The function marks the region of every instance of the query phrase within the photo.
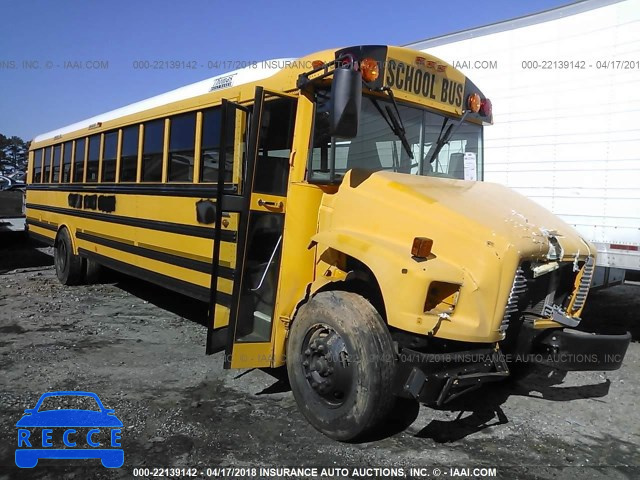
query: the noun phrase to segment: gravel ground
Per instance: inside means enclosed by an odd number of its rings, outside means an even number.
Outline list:
[[[406,475],[410,466],[441,467],[440,475],[474,478],[474,467],[495,467],[499,478],[554,479],[577,475],[581,478],[615,479],[640,478],[640,411],[637,406],[640,375],[640,321],[636,320],[640,305],[640,285],[629,284],[593,293],[584,316],[586,325],[615,324],[631,331],[634,338],[622,369],[612,372],[537,372],[523,381],[486,386],[446,409],[406,408],[374,439],[360,444],[343,444],[331,440],[314,430],[298,412],[283,370],[222,370],[222,354],[204,355],[205,328],[202,324],[206,306],[141,281],[111,274],[100,285],[64,287],[56,280],[50,249],[36,248],[21,237],[0,236],[0,478],[132,478],[134,467],[195,467],[203,475],[208,467],[310,466],[404,467]],[[126,464],[121,469],[104,469],[97,460],[41,460],[34,470],[16,469],[14,459],[17,433],[15,424],[26,408],[32,408],[42,392],[79,389],[97,393],[107,408],[113,408],[124,424],[122,438]]]

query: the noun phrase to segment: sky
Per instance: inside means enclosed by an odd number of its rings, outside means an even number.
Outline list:
[[[331,0],[320,2],[238,0],[234,1],[204,0],[30,0],[3,3],[3,31],[0,39],[0,133],[29,140],[37,135],[172,89],[233,70],[235,63],[287,57],[298,57],[329,48],[362,44],[399,45],[509,19],[573,3],[569,0],[485,0],[413,1],[398,2]],[[171,60],[177,68],[148,68]]]

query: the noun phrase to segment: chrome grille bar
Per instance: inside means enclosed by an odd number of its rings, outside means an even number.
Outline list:
[[[581,279],[576,294],[572,309],[575,311],[579,310],[583,306],[587,296],[591,283],[595,267],[594,257],[588,257],[588,258],[583,267],[583,271]]]
[[[505,310],[504,316],[500,325],[499,332],[503,333],[507,330],[510,321],[511,315],[517,312],[518,308],[518,303],[521,295],[524,294],[527,288],[527,280],[521,267],[518,267],[514,279]]]

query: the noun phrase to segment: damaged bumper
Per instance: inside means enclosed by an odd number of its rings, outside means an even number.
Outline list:
[[[486,383],[504,380],[510,375],[508,362],[523,362],[533,364],[539,364],[567,371],[606,371],[619,369],[624,359],[631,337],[629,332],[621,334],[596,334],[566,328],[541,331],[530,331],[532,338],[530,354],[522,356],[505,355],[497,348],[483,348],[475,350],[447,353],[427,354],[404,348],[399,354],[394,389],[396,395],[407,398],[414,398],[422,403],[440,406]]]
[[[631,339],[631,334],[627,332],[623,334],[600,334],[585,332],[567,328],[544,331],[536,337],[533,344],[534,348],[528,359],[531,363],[541,364],[562,370],[573,371],[607,371],[619,369],[622,363]]]
[[[447,403],[456,398],[479,387],[485,383],[503,380],[509,376],[509,371],[503,354],[498,350],[492,348],[446,353],[427,354],[404,348],[400,353],[396,374],[395,391],[396,395],[407,398],[413,398],[422,403],[440,406]]]

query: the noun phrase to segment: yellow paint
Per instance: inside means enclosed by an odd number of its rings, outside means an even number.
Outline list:
[[[534,320],[534,328],[537,329],[559,328],[561,328],[564,326],[554,321],[549,319],[540,318]]]
[[[464,102],[464,90],[465,76],[446,62],[424,53],[404,48],[389,48],[386,61],[385,78],[385,84],[394,86],[394,93],[397,98],[428,106],[437,110],[456,115],[462,115]],[[444,94],[448,99],[448,91],[453,88],[455,94],[460,96],[460,105],[442,100]],[[420,71],[420,75],[413,75],[411,86],[408,90],[405,78],[400,78],[400,83],[398,77],[404,77],[408,69]],[[417,86],[423,87],[416,91]],[[421,80],[428,77],[428,81]],[[397,88],[400,84],[404,88]],[[429,88],[423,88],[428,84]],[[421,61],[417,62],[418,57]]]
[[[495,184],[414,176],[385,172],[374,173],[355,187],[350,186],[352,172],[348,172],[337,193],[325,196],[320,208],[318,233],[312,238],[318,243],[318,252],[332,248],[358,259],[372,270],[382,289],[389,324],[402,330],[449,339],[473,342],[493,342],[503,339],[498,330],[517,266],[524,259],[544,260],[548,250],[548,243],[540,228],[559,231],[566,261],[572,261],[579,250],[583,260],[589,253],[584,242],[570,226],[530,200],[502,186]],[[427,291],[432,280],[462,285],[455,309],[446,319],[423,312]],[[415,236],[426,236],[433,239],[433,258],[419,262],[410,256],[412,241]],[[327,266],[318,261],[315,277],[322,276]]]
[[[308,92],[297,90],[296,81],[312,60],[332,61],[336,50],[331,49],[304,57],[294,66],[261,81],[215,91],[109,121],[90,131],[83,129],[30,145],[28,179],[33,180],[34,150],[85,137],[84,174],[86,180],[89,134],[99,134],[139,124],[137,183],[141,183],[144,122],[165,119],[162,183],[167,181],[170,115],[197,111],[194,153],[194,183],[213,192],[200,198],[163,195],[137,195],[116,193],[116,211],[99,215],[129,217],[214,230],[212,225],[197,224],[195,204],[200,200],[215,201],[214,184],[199,183],[201,173],[202,111],[221,105],[222,98],[251,107],[257,86],[296,97],[297,104],[287,197],[251,193],[250,208],[255,211],[270,211],[285,214],[280,271],[270,342],[234,344],[232,367],[244,368],[284,365],[288,330],[300,303],[313,293],[347,277],[347,257],[357,259],[373,272],[382,292],[388,325],[408,332],[461,341],[488,343],[502,340],[499,328],[516,269],[523,260],[544,261],[549,247],[544,231],[559,231],[565,262],[595,254],[595,249],[580,238],[572,228],[532,202],[500,185],[378,172],[352,182],[353,171],[347,173],[341,185],[321,186],[305,182],[314,113],[314,101]],[[130,226],[29,208],[28,218],[70,228],[75,253],[80,248],[208,289],[211,275],[107,247],[75,237],[80,230],[106,239],[206,263],[212,260],[213,240],[190,235]],[[398,88],[398,69],[394,73],[394,95],[399,100],[458,118],[463,112],[466,99],[443,94],[465,83],[465,76],[441,59],[405,48],[389,47],[385,62],[421,70],[415,78],[430,78],[432,89]],[[246,115],[237,111],[232,181],[242,192],[247,120]],[[29,189],[26,202],[69,210],[68,192]],[[418,262],[410,256],[412,242],[417,235],[434,239],[431,257]],[[224,240],[220,246],[220,266],[232,268],[238,267],[236,244]],[[428,289],[448,285],[433,309],[424,312]],[[217,304],[214,329],[229,325],[229,308]],[[224,216],[224,231],[238,232],[239,214]],[[233,280],[218,278],[218,291],[232,294]],[[122,134],[120,129],[117,151],[117,179],[120,175]],[[30,224],[30,230],[53,239],[54,232]],[[536,328],[555,328],[558,324],[544,319],[536,322]],[[104,142],[102,138],[99,169],[101,179]],[[51,165],[53,152],[42,162]],[[385,82],[393,81],[387,68]],[[75,143],[72,164],[75,170]]]

